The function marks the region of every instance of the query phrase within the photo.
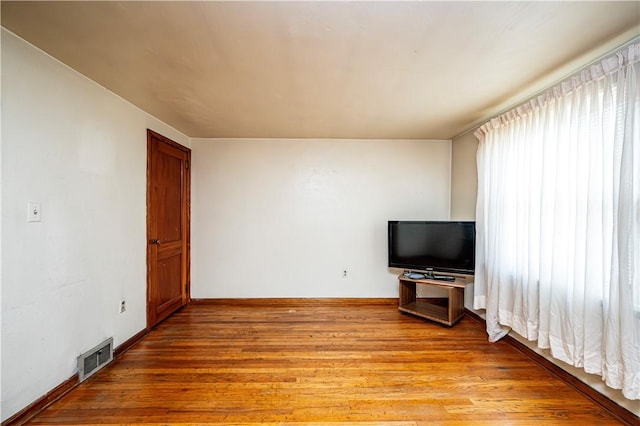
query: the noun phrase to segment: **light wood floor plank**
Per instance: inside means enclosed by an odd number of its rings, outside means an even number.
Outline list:
[[[187,425],[380,425],[413,426],[441,424],[459,425],[506,424],[620,424],[604,410],[507,344],[489,343],[485,332],[478,324],[466,318],[452,329],[413,317],[400,314],[394,304],[372,300],[350,303],[327,300],[303,301],[287,299],[269,303],[257,301],[225,301],[190,305],[164,322],[105,370],[101,371],[32,420],[33,425],[127,424],[148,426],[164,424]]]

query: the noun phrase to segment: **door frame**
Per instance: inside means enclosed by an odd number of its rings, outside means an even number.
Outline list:
[[[180,144],[150,129],[147,129],[147,159],[146,182],[146,250],[147,256],[146,261],[147,265],[146,308],[146,328],[148,332],[155,324],[151,324],[151,266],[152,268],[151,256],[152,244],[149,242],[155,237],[151,235],[151,222],[152,214],[151,210],[152,178],[151,174],[152,148],[152,139],[156,139],[186,154],[186,163],[184,179],[183,206],[182,204],[183,219],[182,230],[184,238],[182,259],[184,267],[182,273],[182,306],[189,304],[191,300],[190,287],[191,234],[190,230],[191,220],[191,149]]]

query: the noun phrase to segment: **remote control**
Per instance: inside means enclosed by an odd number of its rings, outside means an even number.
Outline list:
[[[449,281],[455,281],[455,277],[451,276],[443,275],[433,275],[433,278],[436,280]]]

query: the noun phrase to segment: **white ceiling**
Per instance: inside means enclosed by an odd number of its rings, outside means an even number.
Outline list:
[[[2,2],[2,25],[137,106],[192,137],[216,137],[449,139],[528,94],[556,75],[563,64],[592,53],[609,42],[640,33],[640,2],[209,2]]]

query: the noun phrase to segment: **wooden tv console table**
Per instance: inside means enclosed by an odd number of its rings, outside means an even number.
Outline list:
[[[402,312],[414,315],[440,323],[448,326],[452,326],[458,322],[464,314],[464,290],[469,281],[465,278],[456,276],[456,281],[445,281],[430,279],[412,279],[401,275],[398,277],[399,283],[399,305],[398,309]],[[448,296],[446,300],[446,304],[439,304],[429,300],[429,298],[417,298],[416,286],[423,286],[439,288],[446,290]]]

